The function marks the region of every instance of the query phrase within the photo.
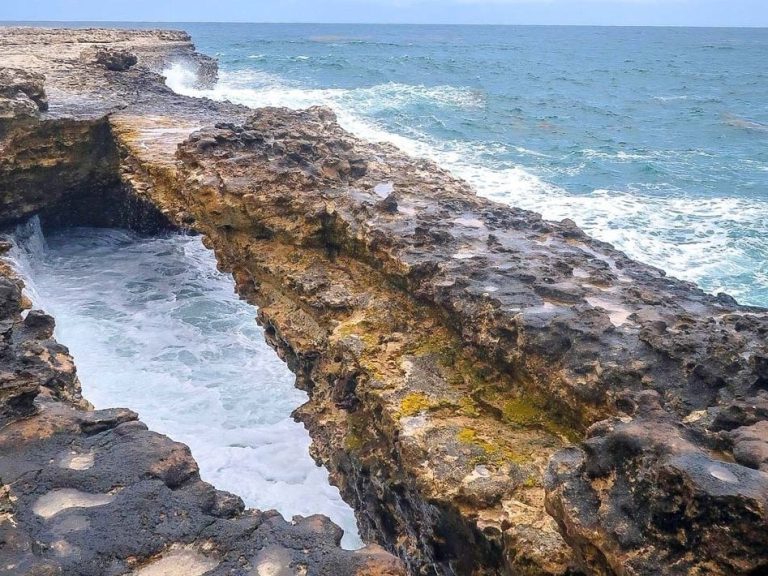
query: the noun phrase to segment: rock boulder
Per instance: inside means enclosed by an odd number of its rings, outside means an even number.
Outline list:
[[[122,72],[126,71],[138,63],[138,59],[136,55],[126,50],[110,49],[98,49],[94,58],[96,63],[111,71]]]

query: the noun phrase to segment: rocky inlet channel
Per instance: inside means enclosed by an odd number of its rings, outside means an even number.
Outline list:
[[[586,235],[572,221],[547,222],[538,215],[485,200],[433,163],[410,158],[391,146],[364,142],[340,129],[331,110],[253,109],[175,94],[165,86],[162,70],[179,63],[192,70],[202,87],[216,82],[216,61],[196,53],[189,37],[182,32],[0,28],[0,224],[7,236],[0,249],[8,253],[15,228],[36,216],[47,233],[78,226],[124,228],[146,236],[181,230],[200,235],[222,269],[233,276],[239,296],[256,306],[264,333],[310,399],[293,413],[312,435],[311,453],[354,509],[365,547],[354,552],[340,548],[341,530],[322,515],[286,520],[276,512],[245,509],[242,499],[203,482],[188,447],[149,430],[130,409],[93,410],[82,394],[73,357],[53,338],[54,318],[31,307],[22,279],[6,257],[0,268],[0,569],[10,574],[155,575],[548,575],[767,574],[768,565],[768,310],[740,306],[726,294],[711,296]]]

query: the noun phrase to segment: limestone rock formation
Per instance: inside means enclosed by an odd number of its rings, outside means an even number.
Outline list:
[[[7,418],[29,415],[34,412],[33,401],[44,386],[50,395],[84,408],[88,405],[82,399],[74,365],[66,349],[53,339],[54,319],[39,311],[29,311],[22,315],[29,306],[29,301],[22,295],[23,284],[7,263],[0,261],[0,424]],[[8,244],[0,244],[0,258],[8,248]]]
[[[104,66],[107,70],[121,72],[128,70],[138,62],[138,58],[132,53],[126,50],[113,50],[101,49],[96,52],[95,59],[96,63]]]
[[[493,570],[563,573],[572,568],[567,550],[543,514],[543,469],[552,458],[546,482],[548,508],[580,566],[609,573],[656,574],[661,566],[678,573],[749,573],[765,565],[766,475],[756,471],[764,459],[764,428],[752,420],[725,437],[702,414],[714,415],[761,391],[768,322],[766,310],[741,307],[725,295],[709,296],[692,285],[672,279],[583,234],[572,222],[545,222],[538,215],[477,198],[469,188],[429,162],[411,160],[390,147],[365,143],[340,130],[330,110],[291,111],[265,108],[241,126],[226,123],[196,133],[180,147],[176,201],[207,236],[223,264],[233,270],[240,290],[261,305],[261,318],[313,397],[299,413],[313,433],[318,452],[370,521],[370,534],[392,531],[392,543],[414,543],[401,553],[417,567],[442,573]],[[590,426],[582,463],[566,445]],[[740,545],[730,546],[720,527],[724,521]],[[631,449],[614,438],[632,436]],[[630,422],[614,430],[613,417]],[[391,485],[398,485],[403,499],[393,497]],[[160,198],[175,210],[166,190]]]
[[[324,517],[295,518],[291,523],[275,512],[245,511],[242,501],[234,495],[216,490],[199,479],[198,469],[187,447],[146,429],[133,412],[119,409],[83,412],[57,402],[42,401],[37,415],[13,422],[0,429],[0,472],[4,484],[0,490],[0,532],[4,545],[1,552],[4,569],[9,567],[17,574],[75,574],[86,576],[165,574],[184,565],[186,575],[278,574],[357,575],[402,575],[398,563],[375,546],[353,553],[339,549],[342,531]]]
[[[0,96],[7,98],[15,98],[21,94],[33,102],[39,111],[46,111],[48,108],[48,100],[44,88],[44,76],[41,74],[13,68],[0,68]]]
[[[40,74],[25,71],[18,69],[0,67],[0,134],[3,129],[3,125],[10,119],[15,119],[19,117],[25,117],[36,118],[40,111],[47,111],[48,103],[44,88],[44,77]]]
[[[0,54],[10,65],[45,74],[52,109],[38,120],[14,121],[0,141],[0,227],[38,213],[48,226],[87,222],[183,228],[201,233],[223,268],[233,273],[240,294],[258,306],[260,323],[311,399],[295,413],[313,435],[313,456],[328,466],[344,497],[355,507],[364,537],[401,556],[411,574],[439,575],[542,574],[758,574],[768,569],[766,540],[768,477],[768,310],[740,306],[726,295],[711,296],[586,235],[572,221],[548,222],[536,214],[478,198],[469,186],[430,162],[407,157],[392,146],[364,142],[340,129],[331,110],[257,110],[175,95],[163,85],[159,72],[183,53],[196,62],[190,42],[181,33],[98,31],[0,31]],[[106,40],[137,55],[138,64],[118,74],[96,67],[68,42],[93,45]],[[368,550],[366,558],[384,572],[397,569],[386,554]],[[80,416],[60,416],[72,430]],[[189,543],[180,536],[173,553]]]
[[[641,397],[635,419],[616,419],[600,422],[590,429],[587,440],[579,447],[561,451],[552,460],[547,481],[547,506],[585,564],[602,574],[755,574],[764,569],[768,526],[765,521],[768,504],[765,475],[753,461],[742,467],[727,457],[734,445],[708,424],[688,426],[677,421],[662,409],[657,392],[648,392]]]

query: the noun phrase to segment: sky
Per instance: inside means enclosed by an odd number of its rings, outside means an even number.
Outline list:
[[[120,21],[163,22],[319,22],[485,24],[555,24],[709,26],[745,26],[768,27],[768,0],[213,0],[0,0],[0,21]]]

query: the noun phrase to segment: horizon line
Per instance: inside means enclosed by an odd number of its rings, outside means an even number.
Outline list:
[[[228,24],[251,25],[330,25],[391,26],[496,26],[513,27],[517,26],[534,27],[561,27],[626,28],[685,28],[708,29],[748,29],[757,30],[768,29],[768,25],[708,25],[682,24],[572,24],[512,23],[502,23],[498,24],[484,23],[451,23],[429,22],[321,22],[295,21],[291,22],[275,21],[247,21],[231,20],[227,21],[187,20],[66,20],[44,20],[0,20],[0,25],[9,24]]]

